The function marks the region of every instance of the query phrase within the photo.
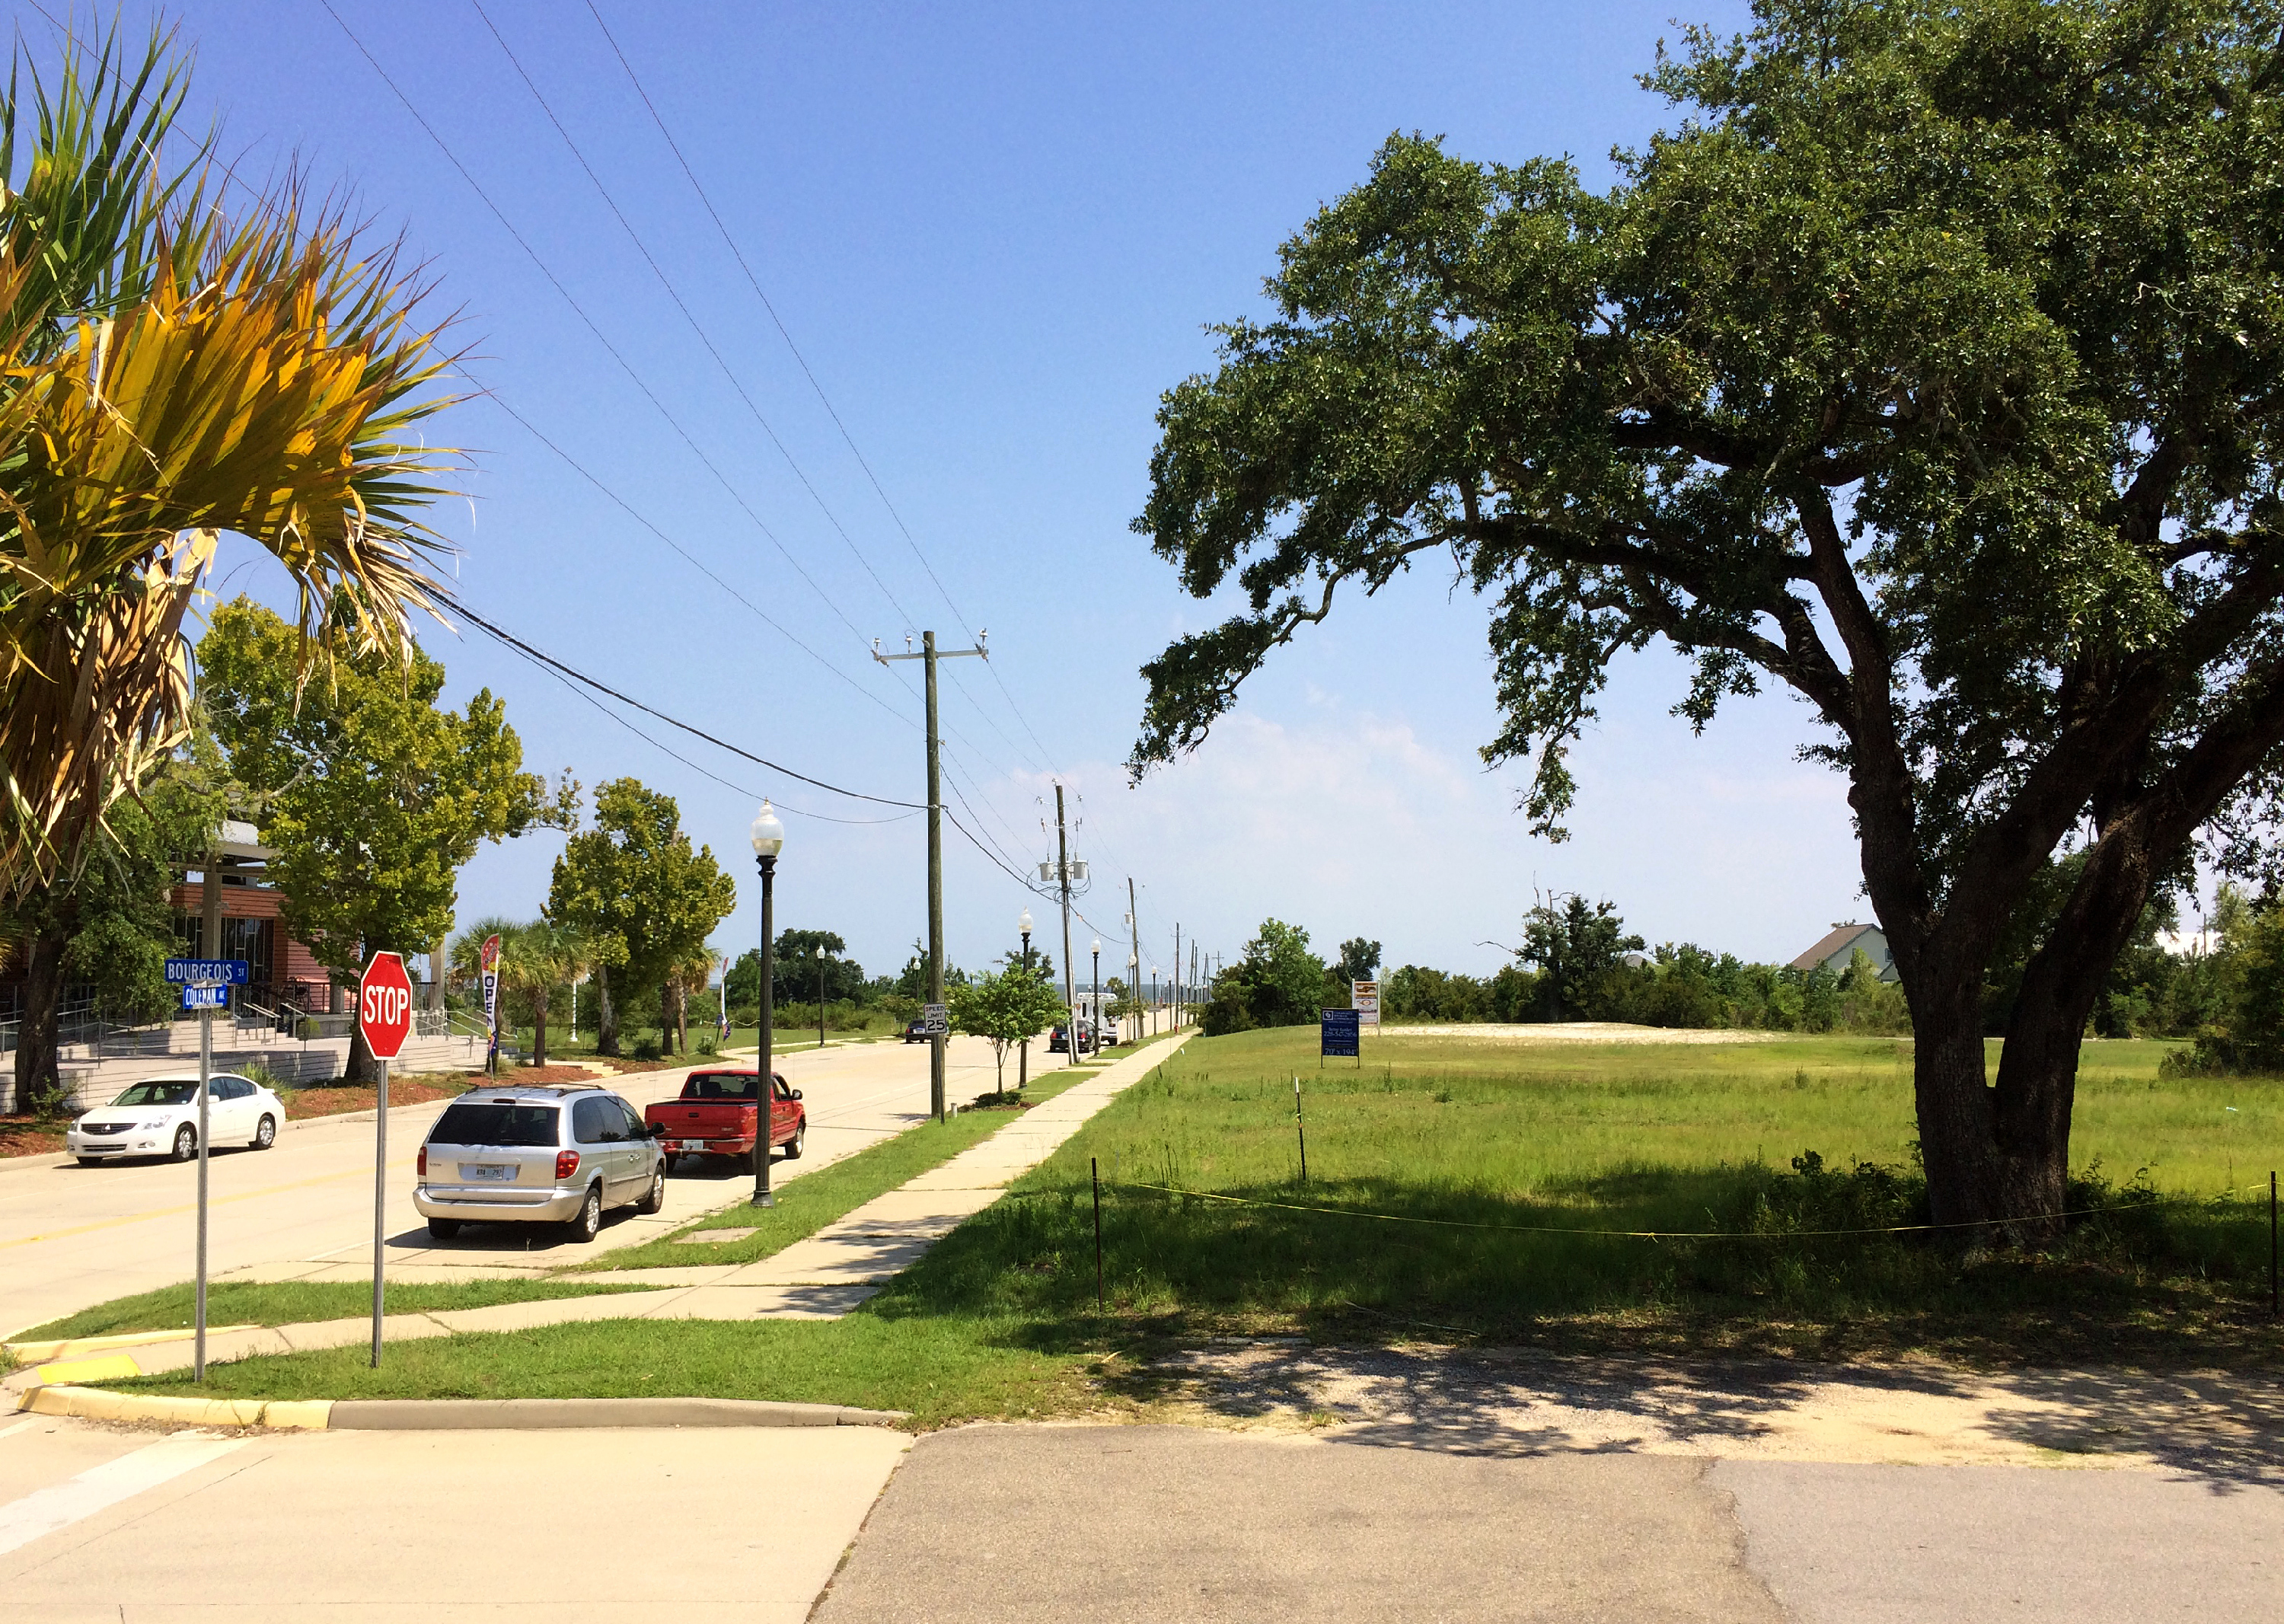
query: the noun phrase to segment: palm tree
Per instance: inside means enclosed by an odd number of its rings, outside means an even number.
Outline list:
[[[410,613],[434,607],[429,563],[444,543],[414,515],[438,495],[450,455],[418,445],[411,429],[451,398],[435,387],[452,360],[414,317],[427,288],[335,205],[309,206],[297,178],[236,216],[226,214],[204,143],[170,164],[168,140],[187,90],[187,66],[168,30],[154,29],[138,58],[113,31],[91,48],[69,40],[52,84],[19,56],[0,106],[0,902],[73,874],[106,811],[188,736],[192,688],[182,621],[223,530],[242,534],[272,552],[297,582],[304,637],[340,629],[359,644],[410,657]]]
[[[512,935],[504,937],[500,971],[503,985],[522,992],[531,1002],[535,1025],[533,1065],[545,1066],[548,1014],[553,990],[593,970],[599,957],[584,934],[575,927],[558,923],[544,915],[530,925],[515,927]]]

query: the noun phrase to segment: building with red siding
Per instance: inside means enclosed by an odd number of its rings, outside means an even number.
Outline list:
[[[332,976],[304,944],[288,936],[280,916],[285,894],[265,878],[271,852],[258,843],[254,825],[232,820],[223,823],[216,874],[222,898],[222,927],[218,944],[204,942],[205,881],[184,881],[168,893],[185,957],[243,958],[249,964],[249,984],[242,995],[251,1003],[275,1009],[286,1005],[314,1011],[331,1008]]]

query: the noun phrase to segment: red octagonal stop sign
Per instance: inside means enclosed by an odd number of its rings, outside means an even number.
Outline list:
[[[379,950],[372,955],[361,980],[357,1011],[358,1027],[373,1056],[384,1059],[395,1058],[410,1031],[412,997],[411,985],[400,954]]]

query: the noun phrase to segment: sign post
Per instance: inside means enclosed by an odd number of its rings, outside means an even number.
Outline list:
[[[372,955],[360,982],[357,1007],[358,1030],[380,1066],[377,1092],[371,1362],[376,1370],[380,1363],[382,1345],[387,1133],[389,1062],[396,1057],[410,1031],[412,994],[401,955],[379,950]]]
[[[198,1092],[194,1353],[193,1381],[202,1383],[205,1376],[208,1263],[208,1144],[210,1115],[208,1095],[212,1067],[212,1023],[214,1009],[227,1006],[228,987],[247,983],[249,972],[247,961],[170,959],[164,962],[167,982],[182,986],[182,1008],[199,1012],[200,1034]]]

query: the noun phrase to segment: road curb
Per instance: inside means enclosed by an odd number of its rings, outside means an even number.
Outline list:
[[[837,1405],[692,1397],[629,1397],[580,1399],[431,1400],[340,1401],[332,1403],[330,1427],[334,1430],[544,1430],[575,1428],[691,1426],[802,1427],[850,1425],[886,1426],[909,1418],[906,1412],[874,1410]]]
[[[119,1422],[158,1422],[238,1427],[258,1425],[287,1430],[325,1430],[331,1401],[234,1400],[117,1393],[73,1386],[40,1386],[30,1389],[20,1401],[20,1409],[35,1414]]]
[[[576,1399],[313,1401],[231,1400],[121,1393],[72,1386],[41,1386],[19,1397],[19,1409],[35,1414],[119,1422],[157,1422],[228,1427],[260,1426],[283,1430],[552,1430],[606,1428],[892,1426],[910,1418],[907,1412],[834,1405],[689,1397]]]

